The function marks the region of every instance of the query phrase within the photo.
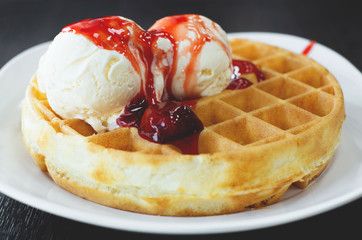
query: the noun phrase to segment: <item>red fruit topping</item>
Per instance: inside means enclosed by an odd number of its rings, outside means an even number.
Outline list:
[[[140,125],[142,117],[145,111],[148,106],[148,104],[144,96],[145,95],[140,94],[135,97],[132,100],[129,104],[127,104],[122,113],[116,120],[118,125],[122,127],[134,127],[138,128]]]
[[[155,142],[160,143],[164,143],[191,135],[201,131],[204,128],[202,123],[188,105],[185,105],[178,102],[170,101],[166,101],[151,105],[147,108],[143,116],[139,129],[139,134],[146,139]]]
[[[194,155],[199,154],[198,148],[199,144],[198,145],[200,133],[200,131],[197,132],[189,136],[169,142],[169,144],[171,144],[177,147],[181,150],[183,154],[192,154]]]
[[[265,78],[262,72],[252,63],[248,61],[243,60],[239,60],[233,59],[232,61],[233,65],[233,69],[232,80],[228,86],[227,89],[231,89],[232,90],[237,89],[241,89],[246,88],[252,85],[252,82],[251,82],[247,79],[243,77],[242,78],[242,74],[248,74],[250,73],[255,74],[256,78],[257,78],[258,82],[265,80]]]
[[[193,98],[195,99],[185,100],[181,101],[180,103],[188,106],[192,109],[196,106],[197,102],[199,99],[200,98]]]
[[[255,74],[256,78],[257,78],[258,82],[265,80],[264,74],[251,62],[243,60],[239,60],[233,59],[232,62],[234,70],[233,71],[232,80],[240,78],[241,73],[242,74],[246,74],[250,73]]]
[[[246,78],[240,77],[241,78],[234,79],[232,80],[226,89],[234,90],[235,89],[243,89],[248,87],[252,85],[252,83],[248,80]]]

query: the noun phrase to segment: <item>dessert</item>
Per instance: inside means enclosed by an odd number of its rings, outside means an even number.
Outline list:
[[[47,75],[39,73],[33,77],[26,92],[22,115],[22,129],[24,141],[35,162],[42,170],[47,171],[59,186],[79,196],[104,205],[130,211],[159,215],[182,216],[212,215],[239,212],[249,208],[262,207],[278,201],[291,184],[304,188],[324,170],[339,144],[343,121],[345,117],[342,91],[336,79],[323,67],[308,57],[265,44],[244,39],[234,39],[230,41],[231,53],[218,24],[197,15],[184,15],[163,18],[146,32],[128,19],[113,17],[84,21],[65,27],[62,35],[73,34],[87,36],[87,40],[103,50],[111,51],[122,64],[129,67],[131,73],[119,80],[134,84],[134,90],[125,97],[120,105],[104,112],[84,111],[82,116],[67,116],[60,113],[51,105]],[[186,38],[193,38],[183,36],[184,29],[204,33],[208,36],[199,44],[195,44],[195,60],[179,60],[190,51],[179,47]],[[216,62],[203,62],[203,48],[211,41],[210,50],[220,51],[221,63],[215,67]],[[112,24],[111,35],[104,31],[104,24]],[[215,77],[198,81],[212,70]],[[123,45],[117,50],[108,50],[114,46],[118,42]],[[89,116],[94,117],[100,124],[88,120]],[[104,37],[94,39],[94,32]],[[110,36],[113,42],[109,45],[107,40]],[[205,71],[201,67],[211,63]],[[185,73],[176,73],[184,67]],[[114,42],[116,36],[123,38]],[[105,86],[104,95],[109,90]],[[68,111],[66,103],[63,110]],[[205,56],[214,56],[212,52]]]
[[[166,91],[169,97],[179,99],[200,97],[218,94],[228,86],[232,72],[231,54],[229,45],[226,34],[222,28],[217,24],[204,16],[188,14],[188,15],[169,16],[156,21],[154,25],[148,30],[151,32],[162,32],[168,35],[174,47],[174,51],[173,66],[166,79]]]
[[[143,31],[139,26],[129,19],[120,18],[121,21],[115,26],[121,34],[113,33],[108,34],[113,38],[106,41],[102,41],[100,38],[106,35],[101,33],[106,30],[101,29],[97,32],[94,32],[100,23],[96,22],[92,23],[87,22],[89,29],[81,29],[82,22],[72,26],[72,28],[66,27],[57,35],[46,53],[42,56],[37,73],[37,77],[40,91],[46,93],[49,104],[56,113],[62,117],[68,119],[75,118],[85,120],[98,132],[117,127],[115,121],[124,107],[141,89],[141,80],[145,68],[138,49],[133,46],[122,46],[120,43],[122,38],[127,38],[130,32],[134,32],[129,36],[135,36],[137,32]],[[97,45],[87,39],[87,32],[83,34],[74,33],[81,30],[91,32],[91,36],[99,34],[99,37],[94,39],[100,39]],[[117,45],[112,42],[117,42],[118,47],[126,50],[120,51],[111,50]],[[112,18],[103,20],[109,22]],[[103,42],[107,43],[104,47]],[[135,41],[131,39],[128,41]]]

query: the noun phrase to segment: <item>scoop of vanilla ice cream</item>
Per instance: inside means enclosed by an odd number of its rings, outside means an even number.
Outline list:
[[[172,85],[172,93],[177,99],[194,98],[214,95],[219,93],[225,89],[229,85],[232,73],[232,68],[230,68],[230,64],[229,57],[225,51],[215,42],[211,41],[206,43],[203,47],[199,56],[199,63],[194,71],[195,77],[195,82],[189,85],[190,86],[185,85],[186,77],[185,70],[190,62],[190,54],[183,55],[178,59],[176,71]],[[184,48],[190,49],[182,44],[180,46],[179,52],[183,52]]]
[[[150,29],[164,31],[170,33],[173,37],[177,46],[175,50],[176,60],[173,64],[174,69],[171,81],[172,96],[178,99],[183,99],[207,96],[218,94],[226,88],[230,82],[232,71],[232,62],[230,46],[225,32],[218,24],[203,16],[197,15],[190,14],[186,15],[181,15],[165,17],[157,21]],[[209,38],[205,42],[204,38]],[[197,50],[200,46],[202,50]]]
[[[50,106],[57,114],[66,119],[73,118],[83,119],[88,123],[98,132],[102,132],[106,130],[111,130],[117,127],[116,119],[126,104],[140,91],[141,83],[141,77],[126,57],[116,51],[106,50],[98,47],[81,34],[76,34],[69,32],[61,32],[55,38],[49,47],[46,53],[41,57],[37,74],[37,79],[40,91],[46,93]]]

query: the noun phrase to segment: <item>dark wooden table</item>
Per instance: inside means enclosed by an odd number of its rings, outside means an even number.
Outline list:
[[[146,29],[157,19],[167,15],[186,13],[196,13],[205,15],[216,21],[228,32],[253,31],[279,32],[296,35],[315,40],[335,50],[351,61],[358,69],[362,71],[362,17],[360,4],[356,1],[315,1],[310,0],[298,1],[276,0],[242,1],[220,0],[215,1],[181,0],[175,2],[158,0],[154,1],[131,0],[127,1],[86,1],[0,0],[0,66],[2,66],[15,55],[32,46],[52,39],[64,25],[83,19],[112,15],[120,15],[133,19]],[[346,205],[319,215],[295,222],[269,228],[237,233],[209,235],[181,236],[157,235],[114,230],[77,222],[50,214],[25,205],[0,193],[0,239],[153,239],[197,239],[201,238],[210,239],[240,239],[248,237],[277,237],[288,238],[292,237],[309,238],[316,233],[323,238],[344,236],[358,238],[361,229],[360,218],[362,211],[362,199],[356,200]]]

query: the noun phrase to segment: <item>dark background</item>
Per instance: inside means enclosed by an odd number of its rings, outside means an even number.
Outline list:
[[[93,18],[111,15],[119,15],[132,19],[145,29],[149,27],[158,19],[168,15],[188,13],[195,13],[205,15],[218,23],[228,32],[257,31],[277,32],[291,34],[314,40],[338,52],[352,62],[358,69],[362,71],[362,8],[359,1],[324,1],[310,0],[296,1],[278,0],[274,1],[262,0],[237,1],[229,0],[186,0],[170,1],[158,0],[154,1],[138,0],[120,1],[94,0],[56,1],[34,0],[0,0],[0,67],[17,54],[30,47],[42,42],[51,40],[65,25],[87,18]],[[295,222],[265,229],[226,234],[186,236],[177,236],[146,234],[113,230],[76,222],[49,214],[22,204],[0,193],[0,239],[154,239],[219,239],[266,238],[310,238],[317,235],[323,238],[333,237],[358,238],[361,234],[362,198],[344,206],[326,213]]]

